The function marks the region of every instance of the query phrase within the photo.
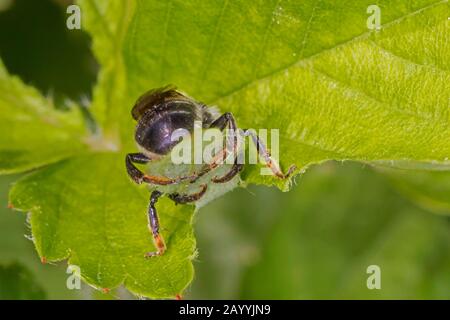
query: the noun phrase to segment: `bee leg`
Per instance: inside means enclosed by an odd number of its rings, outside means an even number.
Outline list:
[[[166,248],[164,241],[162,237],[159,232],[159,221],[155,205],[158,199],[162,194],[160,191],[155,190],[151,193],[149,206],[148,209],[148,225],[149,229],[152,234],[157,251],[153,252],[149,252],[145,254],[145,257],[149,257],[160,256],[165,252]]]
[[[196,179],[196,176],[186,176],[174,178],[170,178],[162,176],[158,176],[146,175],[135,166],[134,163],[144,164],[150,162],[152,159],[141,153],[128,153],[125,160],[128,174],[135,183],[140,184],[143,182],[150,184],[159,185],[165,185],[176,184],[186,180],[191,180]]]
[[[228,112],[226,112],[214,121],[211,123],[210,128],[217,128],[221,130],[222,132],[225,128],[229,127],[227,128],[229,129],[231,134],[231,138],[233,139],[232,144],[234,156],[237,153],[238,139],[237,135],[238,133],[236,122],[232,113]],[[225,152],[223,156],[223,160],[225,160],[227,156],[227,152]]]
[[[270,153],[265,146],[256,133],[251,130],[245,129],[244,132],[244,136],[250,136],[258,151],[260,155],[264,160],[267,167],[270,168],[274,175],[281,179],[285,179],[289,177],[297,167],[295,165],[291,165],[288,170],[286,174],[283,173],[276,162],[272,159]]]
[[[235,128],[236,130],[236,122],[232,113],[228,112],[225,113],[220,116],[220,117],[215,120],[210,124],[209,128],[217,128],[221,130],[224,130],[226,127],[228,125]]]
[[[191,202],[194,202],[198,200],[205,194],[207,189],[207,185],[203,184],[202,186],[201,184],[202,190],[196,193],[187,195],[188,194],[183,194],[175,193],[169,194],[169,198],[175,202],[177,204],[183,204]]]
[[[233,116],[230,112],[226,112],[210,124],[209,128],[217,128],[222,131],[228,127],[231,133],[233,153],[235,157],[235,163],[232,170],[236,172],[235,176],[242,168],[242,166],[236,163],[238,140],[237,136],[238,132],[236,122]],[[228,145],[217,153],[211,162],[204,167],[200,172],[196,174],[196,178],[190,182],[195,182],[199,178],[209,172],[216,168],[226,160],[228,153]],[[229,181],[232,177],[231,176],[228,180],[224,180],[223,182]],[[218,183],[223,179],[218,179]]]
[[[141,153],[130,153],[126,155],[126,157],[125,162],[128,175],[138,184],[142,183],[143,177],[144,177],[144,173],[139,170],[133,163],[138,163],[143,164],[147,163],[151,161],[152,160],[145,155]]]
[[[236,158],[235,161],[231,169],[224,176],[220,177],[215,177],[211,179],[212,182],[217,183],[224,183],[229,181],[242,171],[244,165],[242,164],[237,163]]]
[[[220,130],[224,130],[227,126],[232,132],[233,143],[232,141],[234,157],[235,155],[234,163],[231,169],[228,173],[221,177],[215,177],[211,180],[216,183],[224,183],[229,181],[243,170],[243,164],[238,163],[238,157],[237,150],[238,140],[237,136],[238,132],[236,122],[233,115],[230,112],[225,113],[212,123],[210,127],[216,127],[220,129]],[[226,149],[224,154],[222,159],[226,159]]]

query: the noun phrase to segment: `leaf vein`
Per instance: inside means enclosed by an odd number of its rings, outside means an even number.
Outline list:
[[[344,41],[339,42],[331,47],[324,49],[309,56],[302,57],[294,62],[274,70],[267,74],[249,81],[215,98],[211,103],[216,104],[221,100],[229,97],[244,89],[252,86],[264,81],[268,80],[275,75],[283,72],[286,70],[296,66],[305,62],[311,60],[324,53],[332,51],[338,48],[357,41],[368,38],[372,35],[373,31],[369,31],[365,32]],[[388,22],[381,27],[384,29],[386,29],[392,26],[401,22],[405,19],[409,17],[414,16],[434,7],[444,4],[448,2],[448,0],[442,0],[418,9],[414,11]]]
[[[215,48],[220,28],[221,23],[227,7],[229,0],[225,0],[223,3],[219,17],[215,26],[215,29],[213,33],[212,39],[210,43],[211,43],[207,52],[206,61],[202,72],[200,78],[201,87],[203,87],[203,85],[207,77],[207,72],[211,63],[212,59],[214,55],[214,48]]]

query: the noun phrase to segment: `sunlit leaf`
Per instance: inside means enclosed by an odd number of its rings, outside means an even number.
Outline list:
[[[172,83],[194,98],[234,113],[241,128],[280,129],[280,162],[284,168],[294,162],[301,171],[310,165],[328,160],[400,161],[448,166],[450,153],[449,74],[450,49],[447,1],[378,1],[383,17],[380,31],[367,30],[367,8],[372,1],[168,1],[108,1],[82,0],[83,27],[92,36],[94,52],[102,69],[90,108],[99,125],[99,134],[88,138],[90,153],[79,155],[85,141],[80,119],[74,112],[64,113],[54,110],[47,100],[1,70],[0,104],[2,108],[0,158],[4,172],[24,170],[66,159],[23,178],[12,190],[10,199],[15,208],[31,212],[31,223],[36,247],[41,257],[49,261],[68,258],[70,262],[81,266],[83,279],[98,288],[113,288],[123,282],[132,292],[152,297],[173,297],[183,291],[193,278],[194,239],[191,225],[192,207],[174,207],[165,198],[158,205],[168,247],[167,255],[147,261],[142,254],[153,249],[145,218],[148,192],[134,185],[126,176],[123,160],[125,152],[136,151],[133,140],[133,121],[129,112],[136,98],[149,89]],[[246,183],[275,184],[286,191],[290,183],[259,174],[259,167],[249,165],[241,176]],[[212,189],[208,200],[236,185]],[[99,149],[116,152],[109,154],[98,154]]]

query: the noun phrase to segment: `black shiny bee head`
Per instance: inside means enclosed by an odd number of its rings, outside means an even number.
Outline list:
[[[139,98],[136,103],[131,112],[134,119],[138,121],[134,138],[143,151],[155,155],[167,155],[179,141],[173,141],[172,136],[173,132],[178,129],[184,129],[190,132],[193,132],[195,120],[207,125],[212,121],[212,117],[206,106],[184,95],[171,86],[151,90]]]

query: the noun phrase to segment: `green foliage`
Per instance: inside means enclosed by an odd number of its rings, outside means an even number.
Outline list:
[[[139,1],[125,41],[124,57],[128,82],[134,84],[127,89],[135,96],[146,89],[172,82],[196,98],[234,113],[242,128],[280,128],[281,162],[285,167],[295,162],[299,168],[331,159],[369,161],[378,160],[399,160],[448,162],[450,151],[449,138],[449,90],[445,90],[449,82],[450,41],[448,29],[448,1],[414,1],[407,4],[403,1],[382,1],[378,3],[381,8],[383,29],[379,32],[368,31],[366,25],[366,9],[373,1],[348,1],[267,1],[211,2],[204,4],[183,1],[167,2]],[[257,168],[252,168],[243,175],[247,181],[260,184],[281,183],[272,178],[262,179]]]
[[[433,212],[450,215],[450,172],[446,171],[432,171],[416,170],[412,171],[383,169],[383,171],[391,178],[393,183],[408,197],[423,207]]]
[[[18,179],[17,175],[0,176],[0,265],[7,266],[14,264],[19,264],[25,266],[32,273],[32,277],[42,288],[45,293],[47,299],[70,299],[81,298],[79,290],[67,290],[66,283],[67,275],[65,271],[67,267],[66,263],[62,263],[58,266],[50,266],[43,264],[37,257],[35,248],[31,240],[31,231],[26,221],[28,217],[25,215],[15,213],[6,207],[8,190],[12,182]]]
[[[191,223],[194,208],[175,206],[165,199],[158,203],[164,235],[168,244],[167,255],[146,261],[142,254],[152,250],[151,238],[146,228],[145,212],[148,199],[148,190],[135,186],[126,176],[123,160],[126,152],[134,151],[133,124],[129,111],[136,98],[148,89],[172,83],[198,100],[219,106],[222,111],[233,111],[241,128],[280,128],[280,161],[284,168],[294,162],[301,171],[310,165],[332,159],[366,161],[397,160],[447,165],[450,152],[450,123],[448,86],[450,57],[447,1],[380,1],[383,28],[378,32],[367,31],[366,8],[373,1],[295,1],[287,3],[280,1],[201,2],[189,1],[108,1],[82,0],[83,26],[93,37],[93,49],[101,68],[91,107],[100,128],[101,136],[86,135],[79,112],[74,108],[68,112],[56,111],[50,101],[0,68],[0,128],[0,173],[19,172],[48,165],[20,180],[11,191],[10,200],[17,209],[31,212],[31,224],[35,246],[40,256],[50,261],[65,259],[81,267],[82,276],[89,284],[101,288],[113,288],[124,282],[126,287],[137,294],[153,297],[173,297],[184,290],[193,278],[192,260],[196,255]],[[268,185],[275,184],[285,191],[289,184],[260,174],[259,168],[248,166],[242,176],[245,182]]]
[[[29,270],[20,264],[16,263],[6,266],[0,265],[0,300],[9,299],[7,300],[30,299],[45,299],[46,295],[42,289],[36,282]]]
[[[92,36],[93,50],[101,67],[98,78],[98,82],[94,90],[94,97],[91,107],[92,111],[103,130],[103,140],[106,147],[117,150],[123,145],[133,148],[134,144],[130,138],[130,134],[133,130],[133,124],[130,112],[132,106],[138,96],[132,96],[129,92],[129,87],[134,85],[126,79],[124,67],[122,50],[124,37],[128,29],[128,24],[133,12],[133,1],[114,1],[80,0],[83,14],[82,28],[90,32]],[[151,89],[147,87],[144,92]],[[120,136],[124,137],[122,141]]]
[[[45,168],[23,178],[12,188],[10,195],[13,207],[32,212],[30,221],[35,239],[34,242],[39,255],[49,262],[69,258],[69,263],[80,266],[83,278],[89,283],[101,289],[115,288],[124,282],[128,289],[138,294],[153,297],[173,297],[182,291],[193,275],[191,261],[194,255],[195,243],[191,228],[192,210],[187,206],[176,207],[166,199],[158,202],[158,209],[161,213],[162,233],[170,248],[164,256],[153,259],[144,259],[145,253],[153,250],[151,236],[147,228],[146,211],[149,195],[147,190],[133,187],[123,167],[123,157],[109,153],[70,158],[56,165]]]
[[[83,124],[81,114],[76,110],[65,112],[55,110],[51,101],[42,97],[36,89],[25,85],[17,78],[9,75],[0,60],[0,126],[2,134],[0,141],[0,173],[10,173],[24,171],[55,162],[64,158],[78,154],[85,149],[82,141],[85,130]]]

